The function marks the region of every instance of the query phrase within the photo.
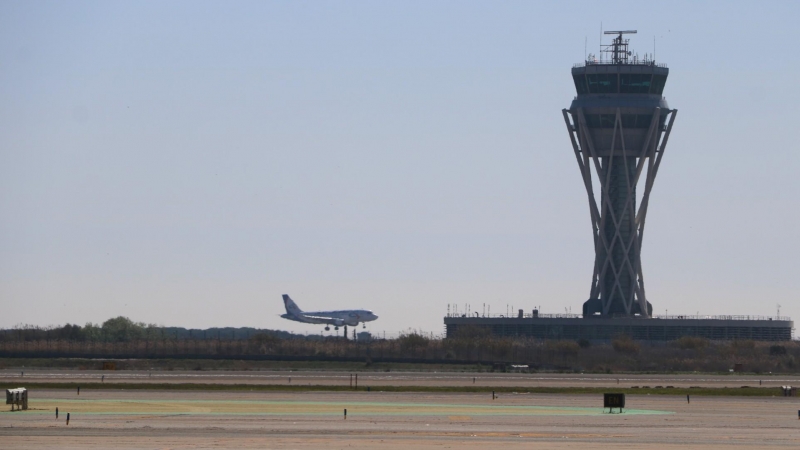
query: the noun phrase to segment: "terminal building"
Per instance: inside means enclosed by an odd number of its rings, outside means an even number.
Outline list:
[[[542,315],[535,311],[531,314],[524,314],[520,309],[518,317],[495,316],[491,317],[446,316],[444,320],[447,338],[458,337],[460,328],[469,327],[477,327],[489,330],[491,335],[501,337],[545,339],[567,339],[610,340],[621,335],[625,335],[637,340],[650,341],[669,341],[685,336],[701,337],[713,340],[751,339],[761,341],[787,341],[792,339],[793,322],[787,317],[772,318],[755,316],[678,316],[642,318],[619,318],[585,317],[578,315]]]
[[[641,340],[672,340],[684,336],[698,336],[716,340],[743,339],[775,341],[792,339],[793,324],[790,319],[743,316],[690,316],[652,317],[653,308],[646,296],[641,256],[647,212],[655,182],[678,111],[670,108],[663,94],[670,70],[649,55],[640,58],[628,49],[629,40],[624,37],[636,31],[606,31],[614,37],[611,44],[602,46],[599,60],[590,54],[584,63],[576,64],[571,70],[576,94],[569,108],[562,111],[579,172],[587,194],[595,258],[588,298],[583,305],[583,313],[578,316],[525,314],[520,311],[517,317],[445,317],[447,336],[452,338],[462,326],[487,327],[493,335],[564,339],[609,339],[622,334]]]

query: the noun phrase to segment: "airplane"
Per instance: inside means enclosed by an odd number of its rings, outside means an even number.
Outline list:
[[[303,312],[287,294],[283,294],[283,299],[287,313],[280,316],[286,319],[304,323],[319,324],[326,324],[325,330],[330,331],[329,325],[333,325],[337,331],[343,325],[357,326],[361,322],[366,329],[366,322],[377,320],[378,316],[367,310],[345,310],[331,311]]]

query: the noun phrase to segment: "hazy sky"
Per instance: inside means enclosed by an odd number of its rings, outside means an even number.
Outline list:
[[[244,326],[318,332],[320,327],[283,321],[281,295],[288,292],[303,309],[369,307],[381,317],[369,330],[393,332],[410,328],[441,333],[448,303],[471,304],[474,311],[541,307],[544,312],[579,312],[589,292],[593,260],[592,238],[586,197],[561,114],[575,95],[569,69],[598,47],[601,29],[638,29],[631,41],[634,52],[655,54],[672,70],[663,95],[679,114],[652,194],[642,255],[648,296],[656,314],[776,314],[776,308],[800,321],[798,258],[800,251],[800,150],[797,138],[799,94],[798,2],[515,2],[511,1],[217,2],[25,2],[0,1],[0,326],[97,322],[121,314],[142,322],[191,327]]]

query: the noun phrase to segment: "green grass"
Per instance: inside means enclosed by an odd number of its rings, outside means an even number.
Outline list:
[[[588,387],[496,387],[462,386],[455,387],[442,386],[369,386],[371,391],[378,392],[460,393],[521,393],[544,394],[601,394],[611,392],[635,395],[752,396],[777,396],[781,394],[779,388],[757,387],[729,388],[722,387],[706,388],[612,388]],[[22,385],[29,389],[56,389],[75,390],[79,387],[83,390],[159,390],[182,391],[243,391],[266,392],[294,392],[317,391],[334,392],[355,390],[347,386],[305,385],[206,384],[202,383],[86,383],[64,382],[37,382],[33,383],[20,383],[0,387],[4,389]],[[357,391],[366,391],[367,386],[360,386]]]

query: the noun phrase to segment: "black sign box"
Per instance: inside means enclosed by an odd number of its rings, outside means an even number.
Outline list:
[[[619,393],[604,393],[604,408],[625,408],[625,394]]]

